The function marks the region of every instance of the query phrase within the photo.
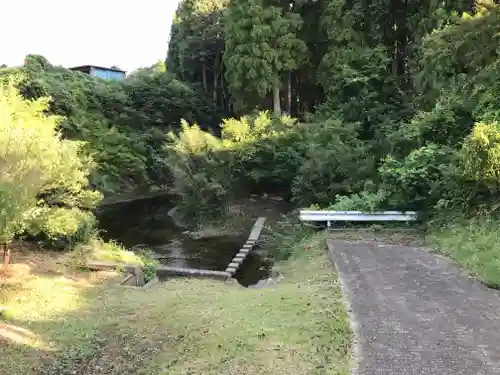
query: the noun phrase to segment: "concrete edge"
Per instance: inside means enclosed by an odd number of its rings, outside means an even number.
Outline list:
[[[349,289],[347,285],[345,274],[340,271],[335,261],[333,254],[335,247],[334,241],[327,239],[325,241],[328,253],[328,258],[337,272],[338,280],[343,298],[347,313],[351,330],[353,334],[351,340],[352,344],[351,349],[351,375],[359,375],[359,364],[363,356],[363,352],[361,344],[361,338],[358,320],[356,315],[353,310],[349,297]]]
[[[148,289],[152,287],[154,285],[160,282],[159,281],[159,280],[156,276],[150,280],[143,286],[142,285],[142,289]]]
[[[226,272],[230,273],[230,277],[233,277],[255,246],[258,239],[265,223],[267,217],[259,217],[254,224],[251,230],[249,237],[237,253],[230,262],[226,268]]]
[[[124,286],[124,284],[130,280],[132,278],[136,276],[133,274],[128,274],[119,284],[119,285]]]

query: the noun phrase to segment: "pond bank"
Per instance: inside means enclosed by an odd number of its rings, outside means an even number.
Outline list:
[[[151,199],[159,197],[165,197],[172,198],[172,194],[165,190],[158,191],[146,191],[148,192],[140,191],[135,191],[124,193],[112,195],[106,197],[99,203],[98,209],[111,206],[117,204],[121,204],[136,201]]]
[[[125,247],[136,251],[142,247],[152,251],[163,265],[171,267],[201,269],[216,271],[224,271],[231,262],[245,242],[256,219],[262,213],[276,217],[283,211],[283,204],[271,201],[254,198],[234,203],[231,207],[228,218],[223,222],[206,224],[200,228],[189,230],[178,226],[169,214],[173,205],[168,197],[162,196],[138,201],[136,200],[110,206],[99,211],[97,217],[105,240],[116,241]],[[273,263],[261,251],[257,252],[251,251],[234,276],[242,286],[252,285],[268,277]]]

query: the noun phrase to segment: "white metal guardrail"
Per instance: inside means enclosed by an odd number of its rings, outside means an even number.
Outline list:
[[[300,221],[317,222],[327,222],[327,226],[330,227],[331,222],[340,221],[362,222],[385,221],[416,221],[416,212],[410,211],[406,212],[392,211],[370,212],[354,211],[323,211],[301,210],[300,213]]]

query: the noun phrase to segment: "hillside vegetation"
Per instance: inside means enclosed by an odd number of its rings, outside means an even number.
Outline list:
[[[10,246],[18,240],[35,241],[46,250],[78,250],[46,257],[65,263],[73,254],[138,264],[152,261],[148,257],[100,240],[94,212],[104,198],[123,193],[161,191],[174,198],[179,216],[193,224],[225,218],[233,201],[255,194],[279,196],[299,207],[368,211],[390,209],[418,211],[432,247],[448,255],[490,286],[500,287],[500,247],[497,234],[500,197],[500,6],[491,0],[400,1],[320,0],[181,0],[173,22],[167,60],[129,74],[124,82],[106,81],[50,64],[43,56],[28,55],[22,67],[0,67],[0,246]],[[312,237],[304,228],[286,222],[274,232],[275,255],[286,275],[283,285],[260,291],[241,290],[227,285],[182,280],[159,285],[153,299],[149,292],[118,288],[115,274],[106,280],[59,265],[17,277],[8,266],[0,269],[0,302],[8,307],[0,324],[0,374],[235,374],[348,374],[350,334],[336,279],[322,252],[323,237]],[[39,253],[29,259],[46,258]]]
[[[22,235],[65,245],[93,227],[91,211],[101,196],[130,191],[162,189],[178,198],[178,213],[192,220],[223,217],[231,200],[253,193],[276,193],[300,206],[333,207],[370,210],[388,208],[419,211],[426,220],[439,220],[439,213],[461,217],[486,215],[495,219],[498,208],[499,162],[498,98],[500,94],[498,44],[499,6],[488,0],[432,2],[416,5],[398,1],[365,3],[334,0],[280,2],[269,0],[181,0],[173,23],[167,61],[130,74],[124,82],[109,82],[53,65],[41,56],[27,56],[23,68],[2,68],[3,128],[19,126],[17,111],[26,106],[26,132],[39,131],[37,122],[50,124],[50,141],[65,145],[57,156],[52,145],[42,149],[58,159],[47,169],[36,149],[18,154],[30,145],[20,137],[14,150],[5,147],[5,159],[30,160],[31,166],[5,181],[5,194],[18,194],[13,207],[5,210],[6,238]],[[8,190],[16,178],[16,186],[26,186],[26,194]],[[31,185],[32,173],[43,174],[39,184]]]
[[[277,2],[260,0],[242,1],[182,1],[173,24],[167,67],[172,74],[202,88],[219,105],[219,98],[228,94],[231,99],[226,107],[238,113],[259,108],[273,110],[222,121],[220,140],[195,126],[184,125],[167,146],[167,157],[173,172],[174,185],[183,197],[183,205],[195,199],[217,207],[237,192],[254,189],[277,190],[303,206],[314,204],[324,207],[337,204],[378,208],[414,209],[427,214],[442,210],[464,213],[494,212],[496,208],[499,164],[497,160],[498,112],[496,107],[499,63],[497,41],[500,22],[498,5],[487,1],[433,3],[414,5],[393,1],[362,6],[360,2],[346,2],[337,0]],[[287,114],[281,112],[284,104]]]
[[[429,226],[434,246],[454,258],[489,284],[498,285],[500,251],[490,230],[496,225],[498,213],[500,164],[498,159],[500,132],[498,104],[500,64],[498,42],[500,23],[500,6],[489,0],[408,3],[396,0],[369,2],[334,0],[280,2],[269,0],[194,0],[181,2],[174,21],[166,69],[184,82],[199,85],[218,107],[239,117],[222,121],[220,140],[195,126],[184,125],[166,149],[173,175],[174,190],[181,198],[180,205],[190,217],[224,211],[225,204],[236,195],[258,190],[278,192],[302,207],[373,210],[382,209],[416,210]],[[452,241],[458,230],[463,241]]]

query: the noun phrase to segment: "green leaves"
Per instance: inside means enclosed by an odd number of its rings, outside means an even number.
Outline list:
[[[449,148],[433,144],[413,150],[404,160],[398,160],[392,157],[387,157],[379,169],[382,191],[390,206],[399,210],[413,210],[421,212],[426,212],[434,207],[442,197],[447,188],[450,178],[453,178],[453,170],[457,160],[455,152]]]
[[[0,241],[8,243],[15,235],[27,230],[34,234],[42,231],[46,233],[58,233],[63,236],[70,236],[78,231],[81,223],[80,216],[88,215],[78,208],[81,202],[89,208],[93,208],[101,196],[97,193],[86,191],[88,183],[87,178],[93,165],[91,159],[81,155],[82,143],[63,139],[56,133],[60,117],[46,115],[46,100],[30,101],[23,99],[12,82],[0,84]],[[40,217],[41,213],[52,209],[46,203],[55,192],[59,192],[59,203],[65,202],[72,210],[70,217],[74,222],[68,227],[70,220],[60,215],[56,215],[57,223],[46,220],[38,221],[39,226],[32,224]],[[56,230],[62,224],[68,228],[61,233]],[[62,198],[70,192],[71,202]]]
[[[280,84],[280,77],[283,72],[288,72],[298,69],[304,62],[307,55],[307,47],[298,35],[303,23],[300,15],[279,7],[268,5],[260,0],[231,0],[225,15],[225,42],[224,61],[226,68],[226,76],[232,98],[239,107],[250,108]]]
[[[462,148],[462,152],[464,169],[464,173],[470,178],[477,181],[486,183],[493,186],[500,186],[500,125],[497,123],[490,124],[482,123],[476,123],[470,135],[466,137]]]

